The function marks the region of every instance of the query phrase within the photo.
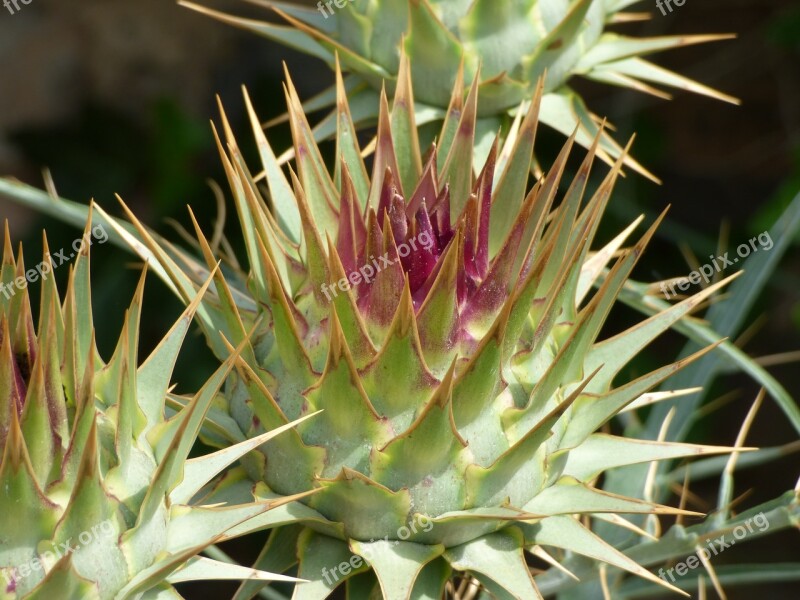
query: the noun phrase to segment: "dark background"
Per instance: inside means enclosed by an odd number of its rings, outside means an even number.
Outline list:
[[[304,98],[332,83],[331,72],[321,63],[195,14],[167,0],[82,0],[78,3],[35,0],[13,16],[0,6],[0,172],[41,186],[41,168],[50,167],[60,195],[83,203],[92,198],[117,214],[114,193],[119,193],[145,223],[174,239],[167,218],[189,226],[185,205],[191,204],[207,232],[217,213],[207,178],[225,184],[207,121],[216,117],[214,94],[219,92],[243,145],[248,143],[240,86],[246,83],[263,120],[281,113],[283,106],[281,60],[287,62]],[[670,203],[673,208],[637,273],[638,279],[656,279],[687,274],[686,252],[703,258],[716,251],[718,238],[726,232],[725,252],[768,228],[800,188],[800,2],[788,0],[689,0],[665,18],[649,0],[630,8],[652,13],[652,20],[619,27],[620,31],[645,35],[736,32],[739,39],[679,50],[656,57],[654,61],[742,99],[741,108],[677,91],[672,102],[574,80],[595,113],[611,118],[620,141],[637,131],[634,155],[665,182],[661,187],[632,174],[619,185],[603,230],[608,236],[642,212],[650,222]],[[747,323],[754,323],[745,348],[755,357],[797,351],[800,342],[800,254],[795,243],[766,288]],[[104,330],[98,340],[102,354],[108,358],[136,281],[136,260],[107,244],[93,251],[94,311]],[[758,388],[744,377],[725,377],[716,385],[711,398],[735,390],[732,400],[697,423],[692,439],[730,445]],[[76,231],[0,199],[0,221],[9,218],[15,240],[24,240],[28,261],[39,261],[41,228],[47,227],[51,248],[67,247],[77,236]],[[800,473],[797,453],[765,468],[742,472],[737,478],[736,495],[754,490],[741,506],[752,506],[794,486]],[[787,532],[728,550],[717,562],[800,562],[800,535]],[[181,309],[154,277],[148,286],[143,354],[155,345]],[[752,446],[776,446],[797,439],[780,411],[767,399],[746,442]],[[215,365],[196,333],[196,343],[188,343],[175,377],[181,391],[194,389]],[[666,338],[640,358],[633,371],[665,363],[676,356],[683,342],[677,336]],[[730,589],[728,598],[797,598],[797,585]],[[795,362],[769,367],[794,397],[800,396],[800,376]],[[688,507],[701,510],[714,506],[716,481],[692,489],[709,504]],[[213,6],[243,14],[265,14],[239,1],[219,0]],[[545,162],[563,140],[545,131],[539,146]],[[286,130],[271,131],[273,144],[280,150],[289,144]],[[230,588],[205,586],[188,597],[206,598]],[[610,326],[619,328],[627,319],[622,314]],[[234,216],[225,231],[235,237]],[[56,274],[63,283],[66,268]]]

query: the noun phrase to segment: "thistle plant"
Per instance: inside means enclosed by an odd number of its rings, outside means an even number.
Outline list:
[[[631,1],[483,2],[354,0],[332,18],[290,4],[264,1],[289,23],[287,27],[205,12],[315,55],[335,67],[336,86],[303,105],[289,79],[285,88],[294,148],[279,156],[268,141],[248,97],[247,107],[261,160],[257,173],[250,171],[223,111],[219,150],[235,202],[247,254],[246,267],[223,245],[207,240],[193,215],[199,260],[148,230],[126,207],[130,223],[121,223],[98,208],[98,218],[115,229],[116,240],[138,253],[190,308],[156,353],[137,370],[133,337],[141,303],[139,290],[114,360],[105,365],[91,349],[92,358],[62,374],[73,441],[25,433],[43,418],[10,415],[14,447],[52,455],[37,481],[54,526],[18,555],[0,556],[12,598],[51,594],[66,581],[73,596],[174,598],[172,583],[211,575],[254,579],[242,585],[235,600],[253,598],[276,571],[298,576],[293,599],[324,599],[343,590],[352,599],[515,598],[634,598],[654,593],[654,585],[677,591],[690,585],[649,571],[762,518],[773,532],[800,524],[797,489],[740,515],[732,514],[733,475],[755,407],[732,448],[677,443],[684,435],[669,436],[672,403],[686,400],[692,389],[652,390],[686,367],[698,368],[716,352],[760,379],[797,428],[800,412],[777,381],[691,315],[727,284],[728,279],[674,305],[653,297],[658,285],[630,279],[660,220],[631,243],[640,218],[605,244],[596,244],[598,226],[624,164],[642,170],[568,86],[574,75],[664,96],[650,84],[673,86],[727,100],[733,99],[643,60],[651,52],[719,38],[698,36],[638,40],[607,32],[605,26],[631,19]],[[99,518],[116,514],[115,543],[72,554],[35,577],[19,579],[16,567],[79,529],[62,524],[84,493],[79,475],[87,456],[98,456]],[[192,401],[169,394],[166,385],[177,348],[194,313],[222,367]],[[658,464],[722,453],[693,463],[697,474],[723,473],[718,507],[707,520],[688,528],[680,523],[690,512],[660,504],[671,484],[684,481]],[[649,344],[671,327],[709,346],[630,381],[620,374]],[[194,557],[200,550],[221,557],[213,543],[264,528],[274,529],[252,570]],[[60,343],[62,371],[87,354],[90,327],[74,299],[88,297],[88,279],[64,306],[62,339],[80,322],[76,342]],[[24,358],[29,326],[4,334],[11,343],[8,381],[34,390],[36,358]],[[0,181],[0,189],[69,221],[84,217],[84,207],[39,196],[23,186]],[[545,175],[533,152],[540,121],[568,135],[568,141]],[[704,565],[721,596],[723,583],[797,577],[795,567],[727,572]],[[608,314],[621,301],[649,316],[613,338],[603,336]],[[186,460],[197,435],[223,450],[207,459]],[[88,394],[95,399],[94,436],[79,438]],[[375,142],[362,149],[356,127],[376,123]],[[589,150],[572,178],[567,164],[577,143]],[[762,464],[790,447],[742,456],[749,465]],[[590,182],[597,158],[612,165],[596,189]],[[326,166],[318,140],[335,137],[334,161]],[[313,129],[305,112],[331,106],[334,110]],[[662,536],[659,518],[674,516],[679,521]],[[635,410],[655,404],[644,429]],[[610,422],[621,415],[628,428],[613,436]],[[8,258],[5,279],[25,268]],[[40,324],[37,344],[45,344],[47,327]],[[12,302],[12,318],[25,312]]]
[[[645,57],[657,52],[731,37],[723,35],[682,35],[639,38],[615,32],[609,28],[642,19],[642,13],[625,12],[639,0],[348,0],[342,8],[323,1],[313,8],[272,0],[249,0],[280,16],[286,25],[228,15],[184,0],[185,6],[320,59],[333,68],[338,57],[348,74],[345,82],[353,107],[356,124],[373,122],[378,118],[379,93],[384,84],[393,90],[398,81],[402,52],[411,59],[411,77],[417,92],[418,125],[433,122],[434,126],[423,131],[432,136],[445,113],[460,65],[468,84],[478,78],[480,100],[476,135],[480,151],[475,165],[481,165],[496,133],[533,95],[540,77],[545,80],[539,119],[568,137],[578,127],[577,142],[587,147],[600,134],[598,156],[606,160],[622,155],[622,148],[601,128],[599,120],[569,83],[576,76],[600,83],[632,89],[666,99],[671,97],[662,87],[682,89],[734,103],[738,100],[650,62]],[[307,104],[309,110],[333,106],[336,91],[332,87]],[[336,132],[333,116],[320,124],[315,132],[319,140]],[[626,164],[652,177],[640,164],[626,156]]]
[[[193,398],[168,397],[171,373],[184,338],[207,286],[203,286],[161,343],[140,366],[137,355],[145,273],[128,311],[113,359],[104,363],[94,344],[88,245],[84,246],[70,270],[68,290],[62,302],[55,284],[46,238],[39,273],[43,273],[39,322],[34,326],[22,250],[15,259],[6,225],[0,293],[0,596],[4,600],[104,600],[181,598],[171,584],[203,579],[238,579],[283,580],[292,579],[198,556],[210,545],[251,531],[250,521],[291,498],[269,503],[254,500],[222,506],[206,506],[204,486],[232,462],[281,431],[276,430],[199,458],[187,459],[207,411],[240,355],[234,351]]]
[[[731,515],[732,471],[743,448],[746,426],[732,449],[665,442],[668,418],[657,441],[608,434],[609,420],[644,406],[679,401],[689,390],[647,391],[711,348],[628,382],[617,381],[624,366],[668,327],[713,342],[711,347],[764,382],[794,424],[797,409],[780,385],[689,315],[727,282],[721,282],[676,305],[660,302],[648,292],[658,288],[629,278],[656,225],[629,248],[624,246],[640,220],[592,252],[597,227],[625,157],[619,159],[595,191],[588,190],[597,141],[568,185],[564,175],[574,141],[573,135],[545,177],[527,186],[544,86],[540,85],[520,126],[493,145],[479,174],[471,169],[480,94],[474,81],[464,101],[463,77],[458,79],[437,144],[423,156],[415,122],[415,104],[408,64],[404,60],[392,110],[382,94],[373,172],[368,177],[341,74],[337,72],[336,161],[329,173],[291,81],[286,85],[297,170],[284,173],[248,99],[248,109],[262,161],[260,175],[251,175],[223,112],[224,141],[218,144],[242,226],[249,269],[196,230],[202,262],[148,230],[128,211],[132,224],[120,222],[97,207],[97,219],[114,230],[109,238],[136,251],[196,313],[212,348],[232,370],[222,395],[206,408],[202,439],[223,449],[247,439],[240,466],[180,497],[211,505],[285,502],[286,495],[316,493],[255,516],[228,531],[227,536],[274,527],[255,568],[301,575],[307,582],[295,586],[294,598],[326,598],[340,585],[351,598],[538,597],[588,598],[610,589],[620,599],[651,594],[653,585],[673,587],[647,570],[758,519],[768,519],[770,533],[800,524],[797,489],[740,515]],[[699,460],[694,474],[723,473],[719,509],[704,522],[687,528],[677,524],[659,538],[658,517],[688,513],[656,504],[654,487],[684,480],[678,471],[659,476],[653,468],[658,461],[733,451],[733,455]],[[73,222],[85,215],[87,208],[5,180],[0,189],[12,198]],[[775,567],[709,571],[714,584],[796,579],[797,568]],[[597,488],[600,476],[621,474],[628,465],[649,467],[642,494],[614,495]],[[601,341],[604,320],[619,300],[652,315],[623,333]],[[261,436],[319,408],[326,412],[271,441]],[[762,464],[789,447],[744,455],[739,463]],[[246,582],[235,598],[252,598],[265,583]],[[613,530],[631,533],[640,541],[611,544]],[[167,568],[148,582],[181,580]],[[186,410],[187,400],[168,395],[171,407]],[[546,572],[529,567],[533,559],[552,566]],[[215,462],[203,482],[225,469]],[[586,589],[599,576],[603,587]]]
[[[205,439],[211,443],[253,437],[320,409],[323,413],[263,445],[218,484],[219,498],[242,499],[253,491],[264,500],[316,491],[279,518],[268,513],[253,520],[275,528],[256,566],[277,571],[293,569],[307,582],[295,586],[294,599],[324,599],[342,585],[352,598],[436,598],[473,580],[496,598],[542,598],[527,562],[530,554],[556,566],[564,556],[580,556],[673,588],[593,533],[587,519],[631,527],[622,514],[671,515],[687,513],[645,499],[607,494],[596,487],[607,470],[627,465],[729,452],[728,448],[632,439],[602,431],[611,418],[635,407],[681,395],[648,391],[713,347],[620,384],[618,374],[640,351],[728,282],[722,281],[608,339],[601,339],[602,328],[658,223],[625,248],[640,219],[594,252],[595,235],[623,162],[621,156],[592,193],[588,189],[599,137],[567,186],[564,176],[574,134],[545,176],[529,188],[534,139],[545,86],[541,82],[517,131],[493,145],[479,174],[471,166],[479,111],[479,78],[466,90],[458,77],[438,140],[424,155],[418,139],[411,72],[403,59],[392,108],[382,94],[371,177],[363,161],[341,73],[337,72],[336,163],[329,172],[290,79],[286,89],[297,171],[283,172],[248,99],[248,108],[262,160],[262,176],[251,174],[223,112],[224,143],[217,139],[247,248],[249,271],[229,256],[226,269],[213,271],[219,258],[195,221],[198,248],[215,281],[198,319],[213,350],[223,356],[240,346],[242,359],[225,387],[225,403],[209,413]],[[135,229],[100,214],[186,301],[195,297],[204,265],[153,234],[128,211]],[[237,598],[251,598],[259,586],[245,584]],[[256,182],[266,180],[267,200]]]

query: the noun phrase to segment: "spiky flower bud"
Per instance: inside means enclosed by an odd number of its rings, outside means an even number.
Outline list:
[[[214,290],[199,318],[213,350],[223,353],[243,344],[242,361],[226,389],[228,415],[212,417],[212,431],[251,437],[318,409],[324,413],[265,445],[245,465],[263,497],[317,490],[281,520],[261,560],[290,567],[276,549],[296,546],[300,576],[311,582],[297,586],[295,598],[324,598],[343,581],[359,599],[379,588],[386,599],[439,598],[452,572],[472,574],[497,597],[535,598],[539,595],[525,560],[525,549],[557,548],[588,556],[659,583],[663,582],[594,535],[577,517],[607,513],[675,513],[679,511],[638,499],[610,496],[593,486],[605,469],[726,449],[633,440],[597,432],[607,421],[695,357],[657,369],[623,385],[613,385],[622,368],[646,346],[721,286],[715,285],[610,339],[599,340],[602,327],[654,230],[655,224],[629,250],[622,247],[636,224],[595,252],[590,249],[622,163],[618,161],[593,193],[586,190],[597,147],[593,145],[569,186],[562,185],[572,137],[547,175],[529,188],[534,137],[542,98],[541,84],[525,119],[503,145],[496,142],[477,177],[472,168],[479,95],[475,82],[466,97],[460,83],[455,89],[437,144],[423,157],[418,139],[410,71],[402,62],[392,110],[382,96],[371,178],[367,175],[340,72],[338,76],[336,163],[330,175],[291,82],[286,89],[298,172],[287,179],[248,104],[269,194],[267,202],[244,161],[227,121],[219,148],[234,197],[249,258],[248,273],[236,263],[214,275]],[[128,212],[142,242],[134,245],[143,257],[157,262],[184,299],[193,297],[201,267],[185,253],[159,242]],[[200,250],[210,270],[218,261],[195,221]]]
[[[411,58],[411,77],[417,92],[420,125],[444,118],[452,89],[462,67],[467,85],[478,79],[480,95],[478,133],[483,158],[494,134],[534,93],[539,78],[546,78],[539,120],[568,136],[578,127],[577,143],[588,147],[601,129],[580,95],[569,86],[571,78],[578,76],[597,82],[633,89],[663,98],[671,97],[656,85],[682,89],[734,103],[738,100],[643,59],[656,52],[731,37],[723,35],[684,35],[637,38],[614,31],[624,22],[641,20],[641,13],[624,12],[638,0],[358,0],[318,2],[316,9],[270,0],[258,1],[278,14],[289,26],[231,16],[186,1],[184,5],[321,59],[333,68],[338,57],[348,74],[346,82],[353,104],[358,106],[355,124],[375,122],[380,88],[386,82],[392,89],[398,84],[402,53]],[[599,147],[615,159],[622,154],[622,148],[603,131]],[[333,104],[334,90],[328,90],[308,103],[314,110]],[[319,139],[335,132],[330,121],[315,131]],[[626,164],[648,175],[647,171],[628,156]]]
[[[231,354],[193,399],[168,395],[169,381],[181,345],[205,288],[201,288],[197,296],[156,349],[140,366],[137,356],[144,274],[127,314],[116,350],[108,364],[99,357],[94,341],[89,272],[89,244],[84,244],[69,272],[69,286],[62,305],[56,286],[46,239],[43,262],[26,272],[21,250],[15,259],[7,224],[0,275],[0,600],[97,600],[178,597],[170,583],[203,579],[293,580],[196,556],[210,545],[253,530],[252,519],[292,498],[274,502],[251,501],[220,507],[205,507],[198,493],[217,473],[277,433],[234,445],[215,455],[188,460],[189,452],[214,397],[239,358],[239,350]],[[41,279],[40,317],[35,328],[27,288],[36,279]],[[175,416],[166,419],[165,403],[169,402]],[[90,220],[83,238],[88,240]]]

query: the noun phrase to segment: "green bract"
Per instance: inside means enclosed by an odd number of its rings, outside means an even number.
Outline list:
[[[316,57],[334,66],[336,54],[349,74],[346,80],[356,124],[377,118],[378,95],[382,85],[396,86],[402,51],[408,55],[417,98],[418,123],[443,119],[460,66],[468,84],[478,77],[480,98],[477,128],[478,146],[486,150],[507,116],[515,114],[519,105],[532,97],[538,80],[545,75],[545,90],[540,113],[541,121],[568,136],[578,127],[577,142],[588,147],[599,131],[599,121],[568,83],[574,75],[600,82],[630,88],[665,98],[671,97],[653,85],[672,86],[736,103],[733,98],[649,62],[642,57],[656,52],[724,38],[718,35],[690,35],[637,38],[610,31],[609,26],[642,19],[641,14],[623,12],[638,0],[347,0],[342,7],[321,1],[319,10],[271,0],[257,0],[283,18],[289,26],[231,16],[186,2],[182,4]],[[605,132],[601,137],[599,157],[618,157],[623,151]],[[309,103],[308,107],[317,109],[332,105],[336,95],[332,88]],[[318,138],[334,133],[333,120],[319,125]],[[628,158],[629,165],[645,172],[636,162]]]
[[[0,281],[0,597],[4,600],[180,599],[171,583],[203,579],[291,579],[196,556],[211,544],[251,531],[252,518],[285,501],[270,503],[251,501],[215,508],[191,500],[214,476],[278,431],[204,457],[186,460],[204,418],[219,388],[240,356],[231,353],[197,395],[172,408],[172,418],[165,420],[165,405],[171,373],[184,337],[206,287],[201,287],[197,296],[154,352],[138,367],[137,351],[144,276],[131,305],[113,358],[105,364],[95,348],[90,292],[88,243],[84,245],[70,271],[69,286],[62,306],[52,273],[53,267],[45,240],[45,260],[39,264],[37,278],[43,274],[39,324],[34,328],[26,281],[38,270],[26,271],[21,252],[15,261],[7,227]]]
[[[218,271],[198,317],[213,349],[222,356],[238,344],[243,360],[226,386],[227,408],[210,414],[209,442],[253,436],[317,410],[325,412],[265,445],[245,463],[250,478],[265,482],[256,493],[265,498],[318,490],[279,522],[267,513],[262,522],[277,526],[257,566],[276,570],[300,566],[295,599],[323,599],[344,582],[352,598],[439,598],[453,573],[472,575],[498,599],[540,597],[525,558],[526,550],[555,563],[552,551],[584,555],[658,583],[664,583],[591,532],[582,516],[625,524],[619,513],[681,513],[640,499],[608,495],[593,486],[603,471],[625,465],[724,451],[728,449],[628,439],[597,430],[635,402],[652,402],[675,395],[646,392],[695,358],[690,357],[615,387],[616,374],[641,350],[725,283],[717,284],[609,339],[598,340],[607,316],[653,232],[653,227],[629,249],[622,248],[639,221],[596,251],[589,250],[621,166],[620,158],[593,194],[586,190],[597,146],[593,146],[568,187],[562,177],[575,138],[571,138],[545,178],[528,187],[534,140],[542,98],[540,86],[527,115],[502,144],[494,143],[479,175],[471,169],[480,94],[475,83],[467,95],[458,81],[436,146],[424,155],[418,140],[411,78],[406,60],[402,61],[392,111],[382,95],[371,178],[363,161],[341,75],[337,72],[336,159],[332,174],[326,168],[291,81],[286,88],[298,175],[283,173],[252,109],[248,106],[262,161],[262,175],[251,175],[226,120],[220,151],[233,193],[248,255],[249,271],[231,259],[229,269]],[[158,269],[185,300],[195,297],[203,267],[173,246],[158,241],[129,213],[138,233],[115,224],[118,233]],[[238,470],[227,477],[222,498],[249,494],[251,485]],[[200,250],[210,270],[218,263],[210,244],[196,225]],[[263,179],[270,193],[265,200],[256,180]],[[255,591],[249,584],[237,598],[250,598]]]

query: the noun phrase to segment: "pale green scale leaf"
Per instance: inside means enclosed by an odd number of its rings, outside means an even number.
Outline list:
[[[292,428],[302,421],[313,417],[318,413],[314,413],[301,419],[235,445],[224,448],[214,453],[189,460],[185,463],[184,468],[183,480],[170,494],[170,501],[176,504],[187,504],[197,492],[226,468],[246,454],[272,439],[279,434]]]
[[[639,500],[611,494],[588,486],[573,478],[565,476],[555,484],[542,490],[532,500],[522,507],[526,511],[533,514],[550,516],[559,515],[568,515],[578,513],[650,513],[673,514],[680,512],[676,509]]]
[[[420,572],[427,564],[435,559],[444,552],[444,547],[440,545],[425,545],[407,542],[379,540],[374,542],[360,542],[356,540],[350,540],[350,546],[353,551],[367,560],[377,576],[383,593],[384,600],[408,600]]]
[[[440,21],[428,0],[418,0],[413,2],[408,2],[409,24],[405,39],[405,51],[412,65],[416,63],[426,63],[426,70],[417,69],[412,72],[413,84],[421,101],[446,107],[450,98],[446,91],[455,77],[462,59],[463,51],[459,41]],[[471,81],[476,65],[466,65],[469,73],[467,81]],[[443,82],[449,84],[443,86]]]
[[[298,554],[300,565],[298,576],[302,579],[306,579],[307,583],[297,585],[292,600],[325,600],[335,588],[358,572],[364,571],[368,568],[361,559],[361,567],[354,568],[350,562],[354,556],[346,543],[342,541],[318,534],[308,528],[301,534],[298,546]],[[343,569],[340,565],[346,565]],[[337,571],[333,572],[336,567]]]
[[[675,589],[669,584],[664,582],[594,534],[571,516],[554,516],[543,519],[532,525],[521,525],[525,538],[526,544],[536,544],[560,548],[577,553],[625,570],[647,580],[657,583],[668,589]]]
[[[297,563],[297,556],[292,552],[287,552],[286,548],[296,548],[298,538],[303,529],[301,526],[292,525],[277,528],[272,531],[266,544],[253,565],[254,569],[276,573],[284,573]],[[244,581],[234,596],[233,600],[251,600],[266,585],[257,581]]]
[[[138,600],[185,600],[171,585],[164,585],[152,588],[146,591]]]
[[[139,523],[149,520],[163,501],[166,494],[172,491],[181,480],[183,467],[201,427],[206,413],[214,398],[235,364],[242,349],[241,345],[228,359],[208,380],[195,396],[193,402],[180,414],[180,425],[175,431],[164,461],[160,465],[154,477],[153,484],[144,501],[139,516]]]
[[[172,553],[178,553],[202,543],[207,540],[213,540],[235,527],[268,510],[268,505],[263,503],[251,503],[236,506],[224,507],[214,507],[173,505],[171,509],[171,517],[167,527],[167,542],[166,549]]]
[[[592,48],[582,54],[575,68],[578,72],[587,71],[599,65],[632,57],[641,56],[670,49],[727,37],[728,36],[701,35],[689,36],[667,36],[648,38],[634,38],[612,33],[604,33],[597,44]]]
[[[263,581],[276,581],[297,582],[297,578],[264,572],[234,564],[217,561],[204,557],[194,557],[188,561],[186,565],[170,574],[167,580],[171,583],[208,580],[242,580],[249,579]]]
[[[516,528],[508,528],[500,532],[484,536],[466,544],[449,549],[445,552],[445,556],[452,566],[457,569],[476,573],[481,579],[487,577],[517,598],[534,599],[541,598],[524,558],[523,547],[523,536]]]
[[[275,154],[264,133],[252,105],[249,95],[245,92],[245,99],[249,117],[258,148],[267,184],[269,188],[271,202],[275,215],[285,234],[295,243],[299,243],[301,239],[301,225],[299,212],[291,185],[281,169]]]
[[[446,560],[439,558],[427,564],[418,575],[411,597],[414,600],[440,600],[444,592],[445,586],[451,574],[452,570]]]
[[[732,449],[725,447],[708,446],[639,440],[598,433],[592,435],[579,446],[569,451],[564,474],[572,476],[580,480],[589,480],[606,470],[627,465],[677,458],[723,453],[729,453]]]
[[[593,78],[598,75],[617,73],[634,79],[663,85],[723,100],[735,104],[740,103],[737,99],[694,81],[686,77],[663,68],[637,57],[633,57],[598,65],[585,75],[589,78]]]
[[[334,54],[327,48],[314,39],[311,35],[292,27],[281,26],[263,21],[234,17],[185,0],[181,2],[183,6],[220,20],[236,27],[244,29],[273,41],[311,55],[332,64]],[[305,20],[305,14],[298,17]]]
[[[83,600],[102,600],[96,584],[81,577],[75,570],[69,557],[66,556],[49,572],[44,580],[26,596],[24,600],[52,600],[56,598],[79,598]]]

